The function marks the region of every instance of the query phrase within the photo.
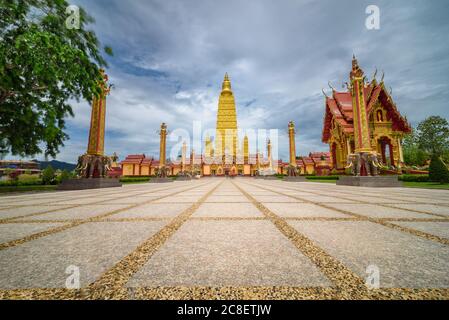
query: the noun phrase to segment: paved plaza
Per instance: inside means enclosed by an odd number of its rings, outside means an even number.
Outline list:
[[[206,178],[201,180],[175,182],[168,184],[141,184],[109,189],[18,195],[0,197],[0,299],[449,299],[449,191],[399,188],[370,189],[308,182],[288,182],[247,178]],[[78,283],[80,290],[69,286]]]

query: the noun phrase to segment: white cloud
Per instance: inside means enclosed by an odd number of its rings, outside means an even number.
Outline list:
[[[347,80],[353,52],[357,54],[360,64],[367,74],[372,74],[376,66],[386,72],[387,86],[393,87],[393,96],[400,110],[415,123],[432,114],[448,117],[447,102],[449,98],[449,47],[445,38],[449,30],[449,24],[444,13],[449,9],[446,1],[419,2],[411,5],[406,2],[376,1],[381,10],[381,30],[368,32],[365,27],[367,1],[356,0],[341,2],[331,0],[313,1],[200,1],[164,0],[152,1],[137,0],[129,1],[72,1],[82,5],[98,20],[93,26],[103,43],[113,46],[115,57],[110,60],[109,76],[116,88],[108,98],[107,139],[107,152],[119,152],[122,157],[128,154],[144,152],[158,156],[158,139],[157,132],[161,122],[166,122],[171,129],[182,128],[190,129],[194,120],[202,120],[204,127],[214,127],[219,93],[224,73],[230,73],[237,104],[239,126],[250,128],[277,128],[284,133],[289,119],[297,122],[299,154],[328,149],[321,141],[324,100],[320,91],[330,80],[337,89]],[[73,162],[78,154],[84,151],[83,144],[87,139],[90,110],[85,102],[75,107],[76,117],[68,122],[71,139],[58,158]],[[280,139],[280,157],[287,158],[287,142],[284,134]]]

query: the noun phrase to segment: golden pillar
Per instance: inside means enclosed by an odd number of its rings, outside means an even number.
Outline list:
[[[351,148],[351,144],[349,139],[346,139],[347,157],[348,156],[352,153]]]
[[[100,84],[101,91],[98,96],[94,96],[91,113],[91,119],[87,152],[88,155],[97,156],[103,156],[104,154],[105,121],[106,111],[106,96],[110,93],[110,88],[108,85],[108,77],[105,73],[103,69],[99,69],[103,79]]]
[[[245,135],[244,140],[243,147],[244,159],[244,163],[247,164],[249,163],[249,140],[247,135]]]
[[[269,164],[269,169],[272,169],[272,149],[271,140],[269,139],[268,138],[267,149]]]
[[[352,63],[352,69],[350,75],[351,84],[352,92],[353,106],[354,128],[355,152],[358,153],[371,152],[372,150],[370,140],[370,134],[369,130],[367,113],[366,108],[366,103],[364,95],[364,74],[363,70],[359,66],[357,60],[354,55]]]
[[[295,136],[296,134],[295,125],[293,121],[290,121],[288,126],[289,138],[289,143],[290,159],[289,164],[290,162],[290,166],[296,167],[297,166],[296,161],[296,147]]]
[[[205,145],[205,153],[206,157],[212,157],[212,146],[211,139],[208,135],[206,138]]]
[[[182,157],[181,161],[182,161],[181,167],[181,172],[185,172],[186,168],[186,159],[187,145],[185,140],[182,147]]]
[[[195,161],[195,151],[192,147],[191,156],[191,169],[192,175],[195,175],[197,173],[197,169]]]
[[[167,129],[167,125],[164,123],[161,124],[160,137],[160,151],[159,168],[165,168],[166,162],[166,145]]]

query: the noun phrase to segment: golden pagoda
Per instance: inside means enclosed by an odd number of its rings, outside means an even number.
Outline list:
[[[237,145],[238,141],[237,132],[237,117],[235,99],[233,94],[230,80],[228,75],[226,72],[222,87],[222,91],[219,98],[216,129],[215,144],[215,155],[220,156],[229,156],[235,158],[237,154]]]
[[[190,157],[186,156],[187,145],[183,143],[180,163],[165,162],[167,175],[185,177],[189,175],[202,176],[249,176],[281,174],[286,174],[289,167],[293,168],[302,174],[315,172],[315,158],[310,158],[310,163],[300,164],[301,160],[296,160],[295,141],[295,130],[293,122],[289,123],[290,143],[290,162],[285,163],[278,159],[273,159],[273,151],[274,141],[267,140],[265,157],[261,152],[250,154],[250,140],[247,135],[239,143],[238,133],[237,109],[229,75],[226,73],[218,100],[216,135],[213,140],[211,136],[206,136],[204,143],[204,153],[196,153],[192,149]],[[160,162],[144,154],[128,155],[122,163],[123,176],[155,176],[160,170]],[[165,147],[165,140],[161,140],[161,159],[166,157],[163,153]],[[322,154],[317,159],[321,161]],[[326,155],[327,160],[331,155]],[[304,157],[306,162],[309,158]]]

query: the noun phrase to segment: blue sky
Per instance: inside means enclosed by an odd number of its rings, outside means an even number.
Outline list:
[[[398,1],[324,0],[318,1],[218,0],[132,0],[128,1],[108,0],[79,0],[70,2],[85,8],[97,21],[89,27],[95,30],[103,45],[111,45],[116,55],[108,59],[110,80],[116,86],[108,98],[107,114],[106,153],[117,152],[122,159],[128,154],[142,153],[158,156],[158,140],[157,131],[161,122],[166,122],[171,130],[179,128],[191,129],[193,120],[201,120],[205,127],[215,127],[216,113],[221,84],[225,71],[230,74],[236,99],[239,126],[245,128],[280,129],[279,153],[282,158],[287,159],[288,145],[286,130],[288,120],[295,120],[298,129],[297,154],[305,155],[312,151],[327,151],[328,147],[320,142],[324,110],[323,87],[329,92],[328,80],[339,90],[350,72],[352,53],[356,54],[366,74],[372,75],[376,67],[385,71],[385,82],[393,91],[393,97],[400,111],[415,125],[429,115],[439,115],[449,119],[448,103],[449,99],[449,1]],[[58,156],[58,160],[75,162],[78,155],[85,152],[89,125],[90,107],[86,102],[74,103],[75,117],[68,120],[68,132],[71,138]],[[380,8],[381,30],[367,30],[365,26],[366,6],[374,4]]]

